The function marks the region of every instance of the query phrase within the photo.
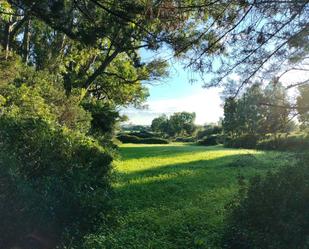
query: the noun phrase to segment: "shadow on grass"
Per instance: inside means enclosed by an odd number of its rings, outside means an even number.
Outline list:
[[[246,155],[230,155],[214,159],[191,161],[189,162],[165,165],[150,169],[128,173],[119,173],[118,185],[116,191],[119,198],[121,209],[128,211],[138,209],[155,208],[159,207],[161,208],[175,206],[185,206],[193,202],[198,203],[201,197],[207,195],[207,193],[230,189],[236,187],[238,174],[248,177],[279,167],[273,164],[267,165],[270,160],[265,161],[261,160],[266,156],[262,154],[252,157]],[[243,161],[240,163],[240,158]]]

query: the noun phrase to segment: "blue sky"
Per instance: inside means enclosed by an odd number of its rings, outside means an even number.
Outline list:
[[[206,124],[218,122],[221,116],[223,118],[223,104],[220,95],[221,90],[217,88],[212,88],[208,89],[202,88],[203,82],[199,75],[192,72],[188,69],[184,69],[180,61],[170,60],[170,66],[169,68],[170,76],[163,81],[163,82],[152,85],[148,85],[150,96],[145,104],[149,107],[145,109],[138,109],[130,107],[121,110],[121,113],[127,115],[129,119],[128,123],[134,124],[149,125],[154,118],[163,114],[170,115],[176,112],[187,111],[196,113],[196,124]],[[295,83],[303,81],[309,77],[309,72],[297,71],[292,71],[281,77],[281,81],[285,86]],[[171,58],[171,54],[168,54],[169,49],[165,49],[157,54],[154,54],[147,51],[141,51],[141,56],[144,61],[147,61],[156,57]],[[290,97],[294,99],[297,94],[296,88],[292,88],[289,92]],[[196,80],[193,85],[189,82],[192,78]]]
[[[207,89],[202,88],[202,79],[200,79],[198,74],[195,74],[188,69],[184,69],[180,61],[171,60],[169,70],[170,74],[168,78],[164,79],[164,81],[153,85],[148,85],[150,96],[145,104],[149,107],[146,109],[136,109],[131,107],[122,110],[122,113],[127,115],[129,119],[128,123],[147,125],[151,124],[152,119],[161,115],[164,114],[170,115],[175,112],[187,111],[196,113],[196,124],[201,124],[217,122],[223,115],[222,102],[220,98],[220,90],[215,88]],[[142,50],[141,55],[144,61],[157,55]],[[193,84],[189,83],[192,77],[196,80]],[[170,55],[165,54],[165,58],[169,58]]]

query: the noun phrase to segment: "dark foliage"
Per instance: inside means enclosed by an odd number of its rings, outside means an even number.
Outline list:
[[[84,103],[83,104],[83,108],[91,113],[92,120],[91,121],[91,132],[94,133],[106,134],[110,134],[112,135],[116,124],[120,117],[119,113],[117,112],[113,106],[97,101],[88,101]]]
[[[226,147],[239,148],[245,148],[252,149],[256,148],[259,138],[258,136],[254,135],[241,135],[243,136],[233,137],[235,138],[228,137],[225,139],[224,144]]]
[[[117,136],[117,139],[121,141],[123,143],[139,143],[139,138],[136,136],[125,134],[121,134]]]
[[[152,138],[158,136],[158,134],[152,132],[146,131],[142,131],[138,132],[132,132],[129,134],[140,138]]]
[[[217,145],[219,144],[220,136],[216,135],[211,135],[209,136],[208,136],[198,141],[198,145],[209,146]]]
[[[0,247],[5,249],[9,245],[20,244],[25,245],[27,238],[33,234],[48,234],[48,239],[53,239],[54,244],[78,243],[84,235],[92,231],[96,225],[101,224],[103,216],[108,207],[107,202],[110,195],[110,173],[112,157],[109,152],[90,139],[83,135],[55,126],[53,127],[49,124],[39,119],[28,119],[20,120],[1,117],[0,122],[1,129],[0,134],[1,143],[0,164],[0,218],[1,222],[0,233]]]
[[[215,134],[221,134],[223,130],[221,126],[215,125],[214,126],[210,125],[209,126],[205,126],[203,130],[198,131],[197,136],[196,134],[197,139],[201,139],[207,136],[209,136]]]
[[[308,164],[305,165],[291,166],[284,169],[277,173],[269,173],[265,179],[258,177],[253,178],[250,183],[247,190],[243,186],[240,194],[239,199],[233,207],[229,217],[228,222],[223,239],[223,243],[222,247],[228,249],[289,249],[293,248],[301,249],[305,249],[309,248],[309,239],[308,235],[309,229],[309,171]]]
[[[272,150],[293,151],[304,151],[309,149],[309,138],[308,136],[300,135],[296,135],[292,136],[287,136],[273,137],[259,141],[257,145],[257,149],[266,150]]]
[[[169,142],[169,141],[165,139],[152,137],[150,138],[140,138],[136,136],[126,134],[122,134],[117,136],[118,140],[119,140],[123,143],[127,143],[144,144],[168,144]]]
[[[143,139],[140,139],[140,143],[147,144],[169,144],[169,141],[165,139],[159,138],[147,138]]]
[[[192,143],[197,141],[196,140],[194,137],[178,137],[173,141],[178,142]]]

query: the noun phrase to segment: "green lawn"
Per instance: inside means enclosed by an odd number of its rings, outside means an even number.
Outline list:
[[[138,248],[143,249],[150,248],[161,249],[218,248],[226,211],[225,206],[230,202],[237,191],[237,179],[240,174],[247,179],[254,174],[260,174],[295,161],[293,155],[276,152],[260,152],[252,150],[245,150],[227,149],[219,146],[207,147],[179,144],[170,145],[124,145],[120,147],[121,157],[115,164],[117,175],[114,185],[115,195],[112,204],[115,210],[113,216],[117,220],[112,227],[104,230],[105,235],[98,238],[100,248]]]

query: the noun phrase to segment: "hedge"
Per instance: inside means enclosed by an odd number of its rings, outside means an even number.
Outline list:
[[[153,138],[140,138],[136,136],[123,134],[121,134],[117,136],[117,139],[123,143],[127,143],[144,144],[168,144],[169,142],[169,141],[165,139],[152,137]]]
[[[198,145],[208,146],[212,146],[217,145],[221,142],[222,136],[220,135],[212,135],[205,137],[197,142]]]
[[[277,150],[288,151],[286,150],[293,151],[301,151],[308,150],[309,148],[309,137],[307,136],[301,135],[295,136],[288,136],[274,137],[262,140],[258,142],[256,148],[262,150]]]
[[[247,134],[249,135],[242,135],[234,138],[228,137],[226,137],[224,142],[224,146],[229,147],[236,148],[240,148],[255,149],[259,140],[259,137],[255,135],[251,135]]]
[[[196,139],[193,137],[178,137],[173,141],[178,142],[191,143],[196,142]]]

